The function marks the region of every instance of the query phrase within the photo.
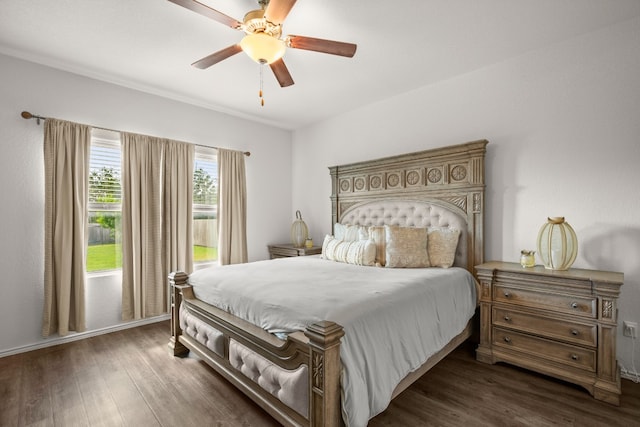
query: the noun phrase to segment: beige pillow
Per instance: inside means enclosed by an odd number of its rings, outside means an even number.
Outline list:
[[[336,239],[335,237],[327,235],[323,243],[322,256],[324,259],[357,265],[371,266],[375,266],[376,250],[375,242],[368,240],[344,241]]]
[[[385,266],[386,262],[386,232],[384,226],[371,226],[367,228],[366,227],[368,239],[374,241],[376,248],[376,264],[380,266]],[[363,236],[362,230],[360,235]]]
[[[389,226],[385,225],[386,239],[386,263],[385,267],[400,268],[421,268],[430,266],[429,256],[427,250],[427,242],[428,236],[426,228],[403,227],[397,226]]]
[[[460,234],[460,230],[447,228],[428,228],[428,252],[431,266],[436,267],[449,268],[454,264],[456,252]]]
[[[359,240],[359,231],[361,227],[357,225],[346,225],[338,223],[335,223],[334,228],[334,236],[337,240],[348,241],[352,241]]]

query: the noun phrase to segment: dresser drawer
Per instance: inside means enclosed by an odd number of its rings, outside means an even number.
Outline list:
[[[540,291],[516,288],[500,285],[496,285],[493,289],[494,294],[493,298],[495,302],[514,304],[529,307],[533,307],[561,313],[593,318],[596,318],[596,298],[582,297],[548,293]]]
[[[292,257],[299,256],[299,252],[296,248],[276,247],[270,247],[270,252],[273,258],[280,257]]]
[[[592,372],[596,372],[596,351],[568,344],[561,343],[517,332],[495,327],[492,329],[493,343],[496,347],[509,348],[515,350],[544,359],[560,363],[564,365]]]
[[[506,308],[494,306],[492,312],[492,321],[493,325],[511,328],[547,337],[581,345],[597,347],[597,326],[594,324],[588,324],[556,319],[545,316],[541,316],[512,310]]]

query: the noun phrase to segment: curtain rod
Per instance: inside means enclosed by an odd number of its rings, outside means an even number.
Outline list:
[[[38,126],[41,120],[45,120],[48,118],[33,114],[27,111],[21,112],[21,117],[25,119],[36,119]],[[90,126],[97,129],[99,129],[114,132],[122,132],[112,129],[94,126]],[[219,149],[219,147],[215,147],[207,146],[199,144],[192,144],[194,145],[202,147]],[[244,154],[247,157],[251,155],[250,151],[245,151]]]

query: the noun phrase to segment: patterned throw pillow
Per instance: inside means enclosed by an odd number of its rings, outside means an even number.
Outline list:
[[[357,265],[371,266],[375,266],[376,250],[376,246],[374,242],[370,240],[365,240],[347,241],[339,240],[332,236],[326,235],[323,243],[322,254],[322,258],[329,260]]]
[[[386,263],[385,267],[398,268],[421,268],[430,266],[427,244],[428,235],[426,228],[391,226],[385,225],[386,239]]]
[[[447,228],[428,228],[428,252],[431,266],[436,267],[448,268],[452,266],[455,260],[456,251],[460,234],[460,230]]]

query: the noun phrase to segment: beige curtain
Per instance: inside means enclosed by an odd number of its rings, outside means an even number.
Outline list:
[[[122,247],[123,265],[122,316],[123,320],[139,319],[159,315],[167,311],[167,295],[162,264],[163,257],[162,238],[162,183],[163,169],[162,164],[164,143],[160,139],[142,135],[122,133]]]
[[[223,149],[218,149],[219,196],[218,201],[219,238],[218,247],[218,260],[221,265],[244,263],[248,261],[246,235],[246,194],[245,157],[243,152]]]
[[[192,213],[193,174],[195,151],[194,145],[175,141],[167,141],[165,145],[164,196],[164,206],[163,217],[164,227],[163,242],[164,250],[163,277],[166,278],[171,271],[183,271],[188,274],[192,272],[193,258]]]
[[[45,177],[45,264],[43,326],[42,333],[45,337],[56,332],[61,336],[65,335],[70,331],[84,331],[86,327],[85,322],[85,265],[86,256],[88,179],[91,130],[89,126],[48,118],[45,122],[44,145]]]
[[[142,135],[122,133],[122,182],[123,190],[122,213],[122,239],[123,273],[122,316],[124,320],[138,319],[155,316],[168,312],[168,298],[167,277],[170,272],[178,270],[190,273],[193,265],[192,208],[193,167],[195,154],[194,145]]]

